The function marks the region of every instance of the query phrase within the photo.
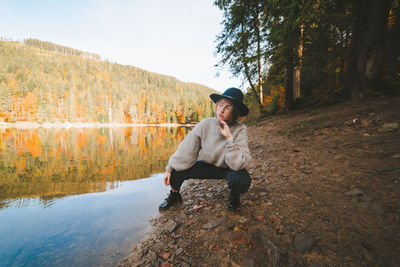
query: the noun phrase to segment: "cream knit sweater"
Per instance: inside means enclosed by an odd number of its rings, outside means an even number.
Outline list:
[[[228,142],[228,141],[217,128],[218,122],[215,116],[203,120],[190,132],[180,144],[177,150],[170,158],[166,170],[170,172],[174,169],[180,171],[188,169],[194,165],[196,161],[200,160],[218,167],[229,168],[233,170],[240,170],[245,168],[250,161],[251,157],[248,146],[247,127],[239,122],[229,127],[233,137],[233,141]]]

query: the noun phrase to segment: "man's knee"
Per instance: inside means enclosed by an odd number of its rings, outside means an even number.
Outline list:
[[[249,174],[246,169],[244,169],[237,171],[229,170],[227,174],[226,173],[226,178],[228,182],[228,186],[231,190],[235,190],[241,193],[247,192],[251,184],[251,178]]]

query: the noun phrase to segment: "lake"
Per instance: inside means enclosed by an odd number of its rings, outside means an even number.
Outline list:
[[[135,127],[111,128],[38,128],[32,129],[0,128],[0,266],[115,266],[117,262],[127,256],[131,247],[142,239],[150,228],[149,219],[158,215],[158,205],[167,196],[168,188],[163,185],[162,176],[169,157],[186,135],[190,128],[180,127]]]

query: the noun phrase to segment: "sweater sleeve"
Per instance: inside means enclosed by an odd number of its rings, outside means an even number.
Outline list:
[[[194,165],[198,157],[201,146],[201,141],[200,134],[202,126],[200,122],[184,139],[180,144],[177,149],[175,153],[171,156],[166,167],[166,171],[171,172],[173,170],[180,171],[188,169]]]
[[[247,166],[251,159],[251,155],[248,146],[247,127],[242,127],[244,128],[240,129],[232,142],[228,142],[226,149],[225,159],[225,163],[229,166],[229,168],[236,171],[243,169]]]

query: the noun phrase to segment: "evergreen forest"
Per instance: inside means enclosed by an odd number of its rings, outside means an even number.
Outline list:
[[[215,90],[195,83],[185,83],[173,77],[149,72],[136,67],[101,61],[99,55],[35,39],[26,39],[22,42],[0,40],[0,122],[14,122],[29,121],[42,123],[75,122],[124,123],[187,123],[196,122],[213,114],[213,106],[208,96]]]
[[[223,12],[223,29],[217,37],[216,52],[222,57],[219,65],[229,67],[233,74],[249,84],[246,100],[251,109],[250,116],[255,118],[282,110],[290,110],[301,104],[322,104],[348,100],[361,100],[389,93],[400,93],[400,0],[322,0],[314,1],[282,0],[215,0],[214,4]]]

